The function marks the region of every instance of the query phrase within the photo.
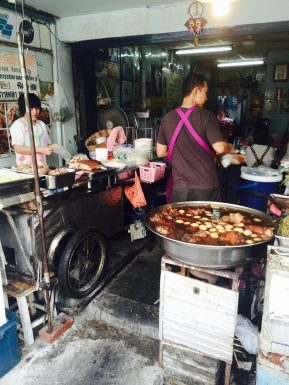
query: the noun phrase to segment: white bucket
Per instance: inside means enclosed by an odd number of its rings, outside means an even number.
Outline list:
[[[139,165],[143,164],[147,162],[151,159],[151,151],[146,149],[141,148],[137,150],[136,151],[136,164]]]
[[[107,148],[96,148],[95,151],[95,159],[100,162],[107,161],[108,153],[108,152]]]
[[[135,139],[134,144],[135,149],[141,149],[151,151],[153,147],[153,139],[151,138],[138,138],[140,139]]]

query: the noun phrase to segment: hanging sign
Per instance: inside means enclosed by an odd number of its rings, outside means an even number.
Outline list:
[[[198,45],[199,36],[203,30],[203,29],[207,23],[207,21],[202,15],[204,11],[204,5],[199,1],[193,1],[188,10],[189,15],[191,16],[185,24],[185,25],[194,36],[194,44],[196,48]]]
[[[15,53],[5,52],[0,52],[0,100],[17,100],[20,94],[23,93],[23,82],[21,73],[21,69],[19,55]],[[37,68],[37,61],[35,56],[28,55],[24,57],[25,61],[27,77],[28,88],[29,92],[33,93],[40,94],[40,90],[38,73]]]

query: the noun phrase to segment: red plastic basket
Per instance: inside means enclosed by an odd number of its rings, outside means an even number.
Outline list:
[[[164,177],[165,170],[166,166],[164,163],[156,162],[149,162],[139,166],[140,172],[140,181],[148,183],[152,183]]]

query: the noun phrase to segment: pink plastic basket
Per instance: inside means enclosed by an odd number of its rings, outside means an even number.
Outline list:
[[[164,163],[156,162],[149,162],[139,166],[140,172],[140,181],[148,183],[152,183],[164,177],[165,170],[166,166]]]

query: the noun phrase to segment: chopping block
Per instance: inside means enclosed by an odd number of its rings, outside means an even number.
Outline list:
[[[48,325],[47,325],[39,331],[39,337],[44,341],[51,344],[57,340],[59,338],[73,325],[73,321],[74,321],[73,317],[64,313],[61,313],[56,316],[58,317],[53,318],[52,329],[51,331],[48,331]]]

